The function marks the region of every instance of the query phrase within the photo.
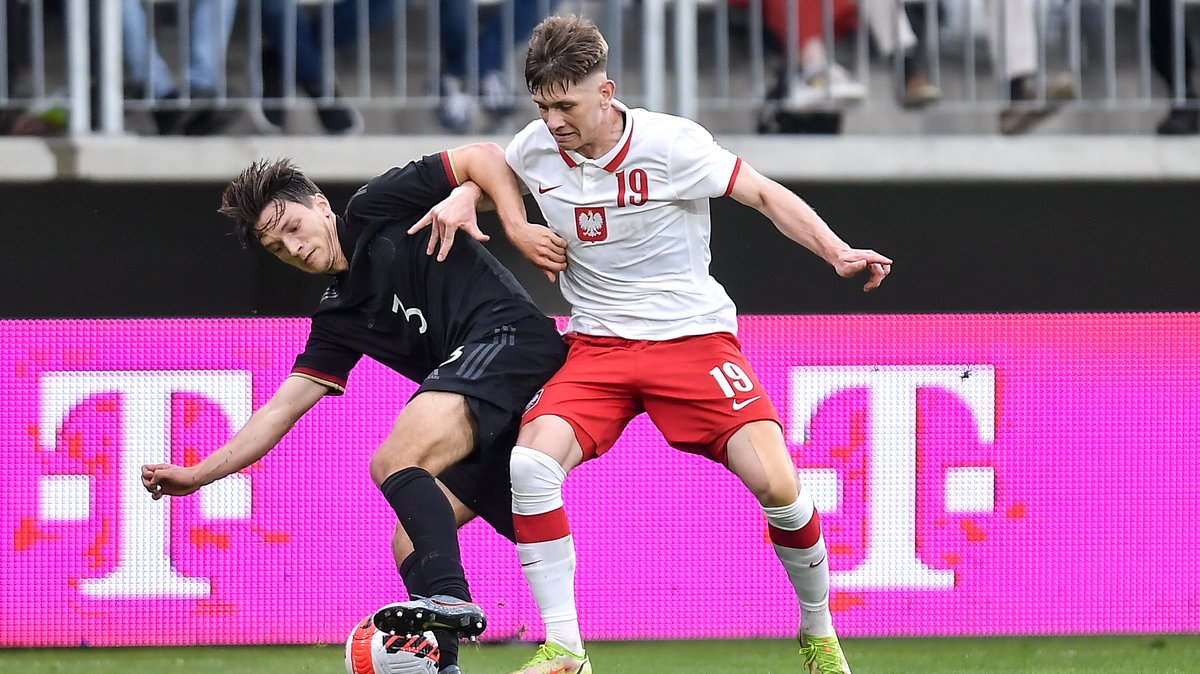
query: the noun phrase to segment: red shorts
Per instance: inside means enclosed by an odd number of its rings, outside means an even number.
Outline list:
[[[626,425],[640,413],[645,411],[672,447],[726,464],[726,443],[733,433],[748,422],[763,420],[779,421],[778,414],[749,365],[736,338],[727,332],[660,341],[630,340],[614,337],[569,334],[564,337],[569,347],[566,363],[549,381],[524,414],[523,424],[543,415],[556,415],[572,424],[586,460],[603,454],[616,442]]]

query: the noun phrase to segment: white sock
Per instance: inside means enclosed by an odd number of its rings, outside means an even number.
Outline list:
[[[795,590],[800,608],[800,631],[806,635],[823,637],[835,635],[829,608],[829,594],[830,586],[827,551],[823,536],[818,536],[816,543],[810,547],[804,548],[789,547],[775,543],[773,546]],[[770,525],[785,532],[798,531],[810,523],[816,512],[811,496],[802,485],[797,500],[786,506],[762,508]]]
[[[523,571],[546,628],[546,641],[555,643],[575,653],[584,653],[575,600],[574,580],[576,560],[573,538],[568,531],[565,536],[545,541],[518,542],[516,546]],[[512,510],[515,516],[529,517],[549,514],[551,519],[562,517],[565,523],[561,488],[567,473],[554,459],[533,449],[518,446],[513,449],[510,465],[513,488]]]
[[[517,547],[525,577],[537,604],[546,630],[546,641],[555,643],[577,654],[584,653],[574,596],[574,576],[576,561],[573,538],[568,536],[557,540],[537,543],[519,543]]]

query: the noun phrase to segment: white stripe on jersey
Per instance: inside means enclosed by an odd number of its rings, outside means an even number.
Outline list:
[[[506,149],[506,160],[535,197],[550,227],[567,241],[567,268],[560,276],[562,293],[573,309],[568,331],[633,339],[665,340],[690,335],[724,332],[737,333],[736,308],[724,289],[708,272],[711,258],[709,199],[729,194],[741,160],[718,144],[703,127],[687,119],[640,109],[628,109],[614,100],[616,107],[627,115],[623,137],[607,155],[594,160],[559,149],[544,122],[537,119],[517,134]]]

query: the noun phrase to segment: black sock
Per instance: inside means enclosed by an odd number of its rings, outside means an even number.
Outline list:
[[[413,596],[428,596],[430,592],[421,575],[416,553],[407,556],[399,565],[399,570],[407,590]],[[459,652],[459,638],[451,632],[441,629],[433,630],[440,651],[439,668],[444,669],[452,665],[457,665]]]
[[[414,545],[415,567],[423,580],[430,595],[447,595],[467,601],[471,599],[461,562],[455,518],[450,504],[430,473],[418,467],[410,467],[392,474],[381,484],[381,490]]]
[[[432,631],[437,641],[440,654],[439,665],[439,669],[445,669],[453,665],[457,665],[458,661],[460,644],[458,636],[452,632],[442,629],[434,629]]]
[[[1024,98],[1027,90],[1026,88],[1027,82],[1025,77],[1011,78],[1009,83],[1010,93],[1010,100],[1016,101]]]
[[[907,52],[903,57],[903,76],[906,83],[909,80],[918,73],[917,62],[915,57],[911,52]]]
[[[421,597],[426,597],[430,594],[427,583],[421,578],[420,570],[417,564],[418,558],[414,551],[405,557],[400,563],[398,569],[410,598]]]

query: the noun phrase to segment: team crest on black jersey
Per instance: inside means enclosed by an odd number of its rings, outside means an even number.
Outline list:
[[[575,212],[575,217],[577,228],[577,235],[580,241],[603,241],[607,239],[607,229],[606,212],[604,207],[576,207]]]

